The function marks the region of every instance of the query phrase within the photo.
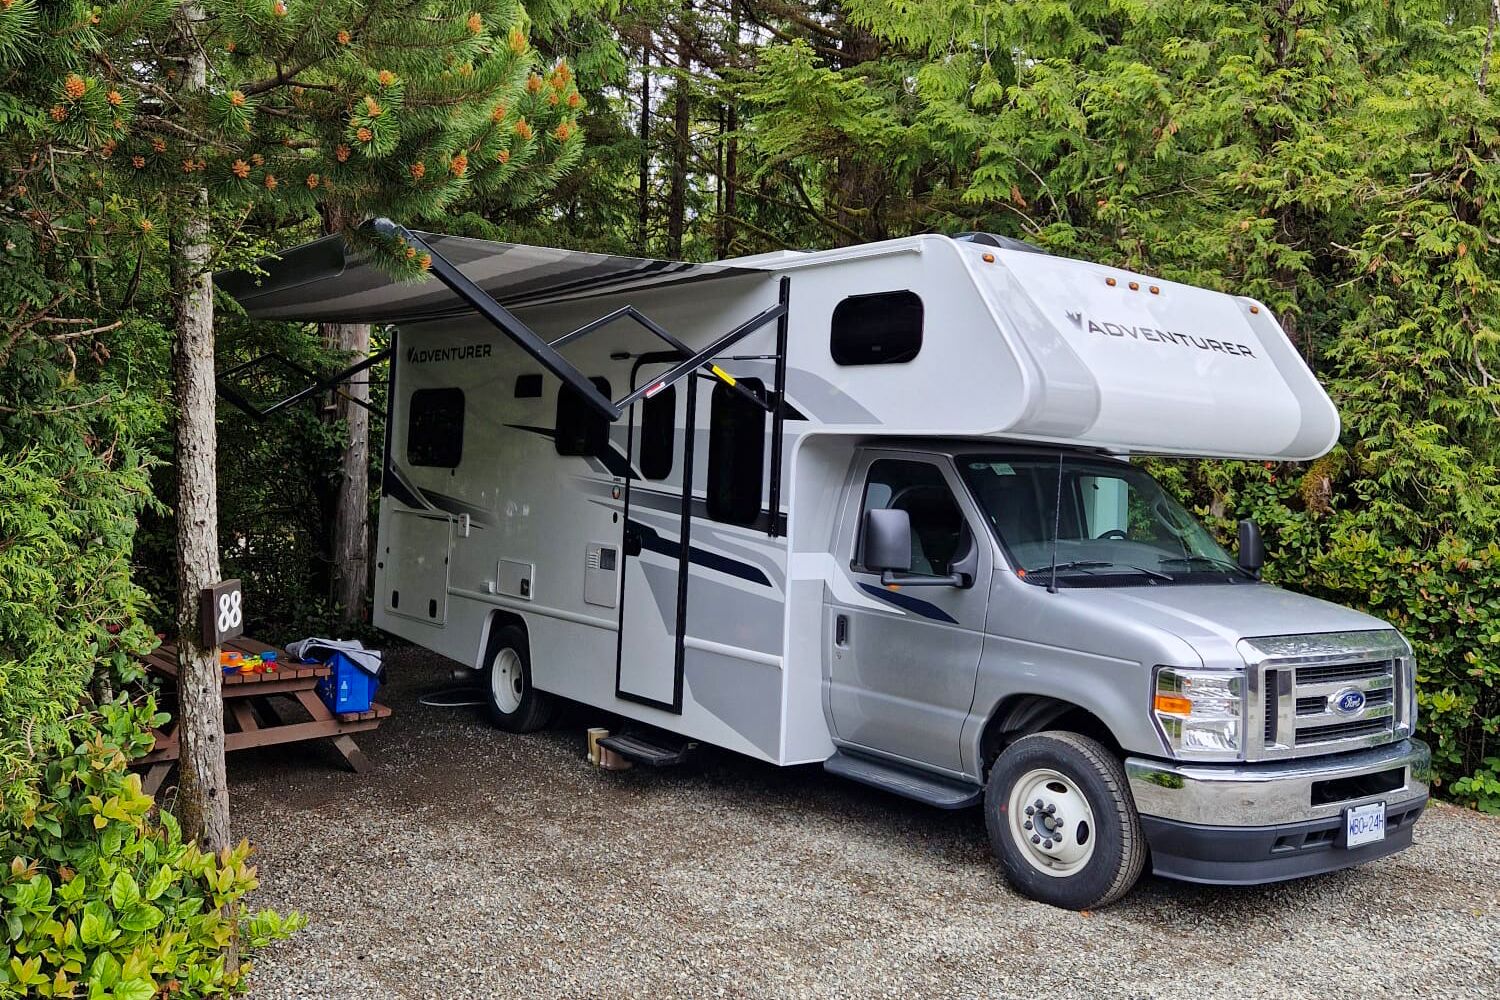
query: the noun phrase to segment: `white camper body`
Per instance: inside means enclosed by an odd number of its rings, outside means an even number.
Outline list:
[[[790,277],[781,510],[767,510],[771,420],[749,416],[750,433],[724,428],[734,396],[710,380],[671,388],[669,439],[662,441],[661,400],[638,403],[607,432],[607,449],[595,455],[560,455],[558,436],[596,419],[578,407],[571,430],[561,384],[473,312],[402,324],[393,362],[390,429],[377,554],[374,619],[379,628],[483,669],[490,633],[507,620],[525,623],[534,687],[778,764],[822,761],[835,751],[823,686],[830,672],[823,593],[903,614],[884,594],[872,596],[836,562],[832,536],[856,443],[882,438],[980,438],[1064,442],[1108,451],[1305,459],[1325,451],[1338,433],[1335,412],[1267,311],[1246,299],[1041,254],[929,236],[843,250],[734,261],[732,272],[688,283],[569,298],[514,310],[531,328],[552,340],[628,302],[696,350],[777,300],[780,277]],[[909,361],[839,364],[830,346],[833,316],[843,303],[895,292],[920,301],[920,344]],[[570,361],[618,398],[669,368],[642,358],[653,342],[630,324],[615,324],[564,349]],[[768,325],[716,362],[735,379],[774,383],[776,330]],[[692,498],[686,576],[679,576],[689,397],[693,397]],[[414,435],[434,421],[456,450],[433,465]],[[459,421],[442,409],[443,392],[461,392]]]
[[[541,724],[550,694],[611,711],[641,726],[607,741],[618,752],[657,764],[673,757],[660,731],[783,765],[820,762],[833,773],[950,809],[984,802],[991,842],[1013,884],[1034,898],[1080,909],[1105,904],[1129,890],[1149,854],[1157,874],[1215,883],[1259,883],[1347,867],[1403,849],[1426,802],[1427,747],[1414,738],[1414,666],[1409,645],[1383,621],[1259,582],[1259,530],[1243,521],[1238,565],[1128,454],[1304,461],[1326,452],[1339,434],[1336,411],[1266,308],[1252,300],[1044,254],[999,237],[917,237],[822,253],[781,253],[708,265],[647,261],[413,234],[380,220],[377,231],[432,248],[435,282],[395,284],[331,239],[299,248],[267,266],[267,277],[222,280],[255,317],[395,323],[374,594],[377,626],[485,672],[497,723],[518,731]]]

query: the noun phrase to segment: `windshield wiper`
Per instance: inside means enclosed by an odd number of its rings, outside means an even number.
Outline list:
[[[1216,569],[1228,572],[1242,572],[1238,566],[1225,561],[1204,556],[1194,555],[1195,556],[1172,557],[1162,557],[1159,561],[1159,565],[1178,564],[1184,564],[1189,566],[1200,565],[1207,565]]]
[[[1091,568],[1106,567],[1115,564],[1102,560],[1075,560],[1054,565],[1046,564],[1027,570],[1027,574],[1036,574],[1055,570],[1059,572],[1073,570],[1077,570],[1094,575],[1098,575],[1091,572]]]
[[[1058,564],[1054,567],[1058,571],[1078,570],[1093,575],[1099,575],[1090,571],[1095,568],[1118,567],[1128,569],[1147,576],[1168,581],[1174,581],[1173,577],[1165,573],[1137,566],[1105,560],[1076,560]],[[1054,568],[1049,564],[1026,570],[1028,574],[1048,572]]]

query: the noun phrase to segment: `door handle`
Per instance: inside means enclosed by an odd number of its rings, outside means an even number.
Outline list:
[[[848,643],[848,631],[849,621],[847,615],[840,614],[836,616],[834,641],[836,646],[842,647],[846,647]]]

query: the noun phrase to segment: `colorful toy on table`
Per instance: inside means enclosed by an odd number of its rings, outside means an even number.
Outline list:
[[[229,650],[222,650],[219,655],[219,661],[224,675],[230,675],[240,672],[244,659],[241,653]]]

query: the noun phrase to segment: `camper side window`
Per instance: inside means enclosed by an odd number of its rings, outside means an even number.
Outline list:
[[[923,338],[924,306],[919,296],[908,290],[853,296],[843,299],[834,309],[831,322],[830,347],[834,363],[847,366],[901,363],[913,360],[920,351]]]
[[[639,465],[644,477],[651,480],[664,480],[671,474],[674,463],[676,408],[676,386],[675,384],[642,401],[639,434]]]
[[[720,382],[712,392],[706,496],[707,513],[715,521],[747,526],[753,524],[760,515],[765,474],[766,411]],[[739,383],[759,395],[764,395],[764,386],[761,380],[746,377]]]
[[[587,404],[582,396],[564,383],[559,390],[556,412],[555,447],[557,454],[567,456],[602,456],[608,452],[610,422]],[[612,396],[610,382],[602,377],[594,377],[589,380],[607,397]]]
[[[961,510],[939,467],[930,463],[890,459],[874,461],[869,469],[859,524],[863,525],[865,513],[872,509],[899,509],[908,511],[911,525],[911,571],[918,574],[941,575],[948,573],[962,538],[965,521]],[[866,571],[863,564],[863,537],[856,544],[855,569]]]
[[[459,465],[462,456],[465,406],[464,392],[457,387],[417,389],[411,395],[408,410],[406,445],[407,462],[411,465],[454,469]]]

